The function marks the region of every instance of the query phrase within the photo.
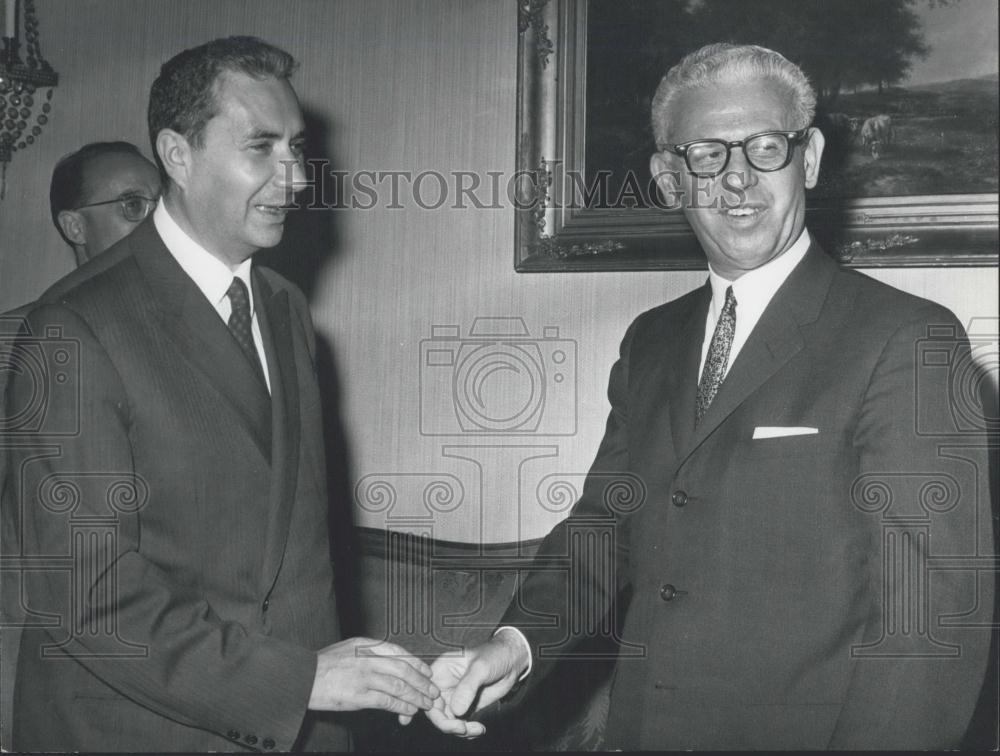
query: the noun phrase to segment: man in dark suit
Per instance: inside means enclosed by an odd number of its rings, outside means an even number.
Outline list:
[[[816,184],[824,142],[811,123],[816,99],[802,71],[778,54],[758,47],[713,45],[692,53],[665,76],[652,103],[657,150],[650,163],[662,193],[683,196],[685,213],[710,262],[708,283],[687,295],[640,315],[627,330],[608,385],[611,408],[605,435],[581,496],[570,516],[547,537],[493,639],[459,656],[442,656],[432,667],[443,698],[430,717],[442,730],[470,738],[483,733],[482,723],[463,719],[475,700],[479,709],[504,697],[521,678],[527,691],[589,631],[623,641],[612,684],[604,747],[631,749],[915,749],[955,747],[970,720],[986,667],[993,596],[992,541],[984,432],[961,418],[983,414],[955,382],[969,366],[969,344],[950,311],[836,266],[805,231],[805,189]],[[614,550],[579,548],[596,529],[614,533]],[[622,487],[636,492],[624,507]]]
[[[147,117],[166,192],[153,214],[130,236],[56,285],[28,315],[29,332],[13,347],[23,369],[11,376],[7,405],[12,431],[22,436],[11,461],[15,528],[24,579],[26,608],[40,621],[24,630],[15,685],[14,747],[24,750],[161,751],[344,749],[350,744],[342,713],[367,707],[412,715],[437,697],[427,666],[396,646],[361,638],[340,640],[328,543],[326,488],[312,326],[304,295],[274,272],[251,265],[253,253],[280,241],[287,207],[303,183],[303,119],[289,79],[295,63],[289,54],[254,38],[232,36],[184,51],[166,63],[152,87]]]

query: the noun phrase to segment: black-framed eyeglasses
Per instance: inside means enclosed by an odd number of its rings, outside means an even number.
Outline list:
[[[733,147],[741,147],[748,163],[758,171],[771,172],[785,168],[791,161],[795,146],[808,140],[810,128],[793,131],[772,131],[757,133],[740,140],[728,141],[720,139],[701,139],[673,145],[663,145],[662,148],[684,158],[688,170],[694,175],[707,178],[719,175],[727,167]]]
[[[75,208],[77,210],[92,207],[107,205],[117,203],[122,215],[127,221],[135,223],[141,221],[146,218],[156,205],[157,200],[139,195],[130,195],[110,200],[86,204]]]

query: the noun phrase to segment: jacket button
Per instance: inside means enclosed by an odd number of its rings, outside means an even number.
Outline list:
[[[229,730],[227,733],[227,737],[233,740],[239,740],[240,736],[239,732],[235,730]]]
[[[663,584],[660,589],[660,595],[662,600],[668,602],[672,600],[677,595],[677,591],[674,585],[670,584]]]
[[[269,598],[265,598],[265,599],[262,604],[262,610],[263,612],[267,612],[269,608]]]
[[[266,750],[272,750],[275,746],[275,741],[270,738],[265,738],[262,743],[262,747]]]
[[[250,734],[245,737],[245,742],[250,745],[254,745],[257,741],[257,736]]]
[[[688,502],[688,497],[685,491],[681,490],[673,492],[671,499],[673,504],[678,507],[684,507]]]

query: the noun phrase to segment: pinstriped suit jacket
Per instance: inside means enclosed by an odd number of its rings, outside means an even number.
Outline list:
[[[348,745],[346,730],[336,721],[307,716],[306,705],[315,673],[315,651],[340,639],[329,554],[326,487],[312,326],[303,294],[271,270],[254,269],[253,284],[272,388],[271,398],[218,315],[164,247],[150,219],[103,255],[71,274],[43,296],[28,318],[32,335],[22,353],[42,357],[48,373],[42,380],[27,371],[11,378],[7,406],[24,407],[41,397],[45,409],[19,435],[36,448],[12,453],[13,517],[26,570],[23,603],[45,625],[24,631],[15,685],[14,746],[22,750],[287,750],[294,746],[341,750]]]

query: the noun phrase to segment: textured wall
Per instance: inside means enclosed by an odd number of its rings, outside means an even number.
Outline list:
[[[513,217],[505,197],[495,209],[454,208],[454,179],[448,178],[448,199],[440,209],[421,209],[403,180],[395,203],[383,181],[376,208],[314,212],[295,219],[288,235],[298,257],[279,261],[308,291],[317,325],[339,367],[339,380],[326,388],[341,395],[351,475],[366,491],[355,520],[374,528],[403,517],[430,525],[435,536],[460,541],[507,541],[540,536],[564,514],[566,501],[539,505],[539,485],[549,473],[584,473],[594,454],[605,422],[607,373],[626,325],[640,311],[690,290],[704,279],[704,272],[516,275],[513,271]],[[8,171],[8,196],[0,205],[0,309],[27,302],[70,268],[72,258],[47,219],[47,182],[54,160],[87,140],[125,138],[146,147],[144,114],[147,90],[162,61],[180,49],[226,33],[255,33],[290,49],[303,61],[295,82],[311,126],[311,153],[344,172],[378,171],[512,173],[515,141],[516,3],[512,0],[313,0],[277,3],[260,0],[38,0],[43,51],[61,75],[50,125],[36,146],[16,156]],[[429,338],[435,325],[458,326],[460,337],[439,339],[435,349],[461,344],[476,317],[521,317],[532,337],[554,325],[563,344],[543,343],[532,354],[551,361],[557,348],[577,353],[575,369],[561,385],[553,382],[552,362],[541,381],[547,392],[540,428],[570,435],[423,435],[420,420],[422,398],[432,431],[457,424],[452,389],[457,367],[421,365],[421,341]],[[946,303],[963,319],[997,316],[997,270],[915,269],[877,272],[878,278]],[[486,391],[507,387],[515,400],[527,389],[509,370],[485,378]],[[424,205],[436,204],[439,186],[431,176],[420,185]],[[461,393],[462,409],[475,412],[475,396]]]

